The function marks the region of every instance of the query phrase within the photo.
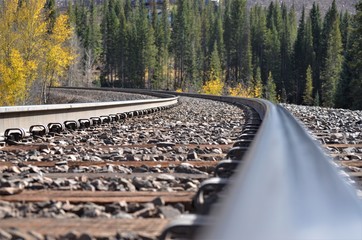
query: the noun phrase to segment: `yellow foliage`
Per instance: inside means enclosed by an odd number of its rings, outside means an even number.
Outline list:
[[[51,37],[56,43],[63,43],[72,37],[73,30],[69,25],[69,19],[67,15],[61,14],[63,15],[58,16],[54,25],[54,26]]]
[[[24,91],[26,93],[26,79],[27,67],[25,63],[18,50],[12,49],[6,63],[0,63],[0,90],[1,88],[0,95],[1,103],[5,105],[12,105],[16,104],[19,100],[21,101],[25,99]]]
[[[261,83],[262,82],[258,83],[254,86],[253,87],[253,97],[257,98],[261,98],[262,96],[263,91],[263,87]]]
[[[210,80],[205,83],[202,88],[202,93],[214,95],[222,95],[224,86],[224,82],[223,82],[218,78],[213,79],[215,80]]]
[[[229,89],[229,94],[230,96],[243,97],[248,98],[253,97],[253,89],[248,87],[244,87],[240,82],[236,87],[232,88],[231,86]]]
[[[42,96],[48,84],[55,84],[59,78],[65,74],[65,71],[74,59],[71,49],[67,46],[67,42],[71,37],[73,33],[73,29],[68,25],[68,17],[65,15],[61,15],[56,19],[52,33],[50,35],[47,30],[47,22],[44,16],[44,7],[46,0],[31,0],[23,1],[20,5],[18,0],[4,0],[0,5],[0,80],[1,94],[0,105],[12,105],[24,103],[32,85],[36,84],[42,87]]]
[[[67,15],[61,15],[56,19],[52,33],[46,43],[46,46],[48,50],[46,54],[45,64],[45,68],[43,70],[44,84],[49,84],[53,86],[58,85],[58,81],[59,77],[63,76],[66,70],[74,59],[71,49],[66,45],[66,41],[70,39],[72,35],[73,31],[68,22],[69,20]]]
[[[175,90],[177,91],[175,92],[182,93],[183,92],[181,88],[179,88]]]

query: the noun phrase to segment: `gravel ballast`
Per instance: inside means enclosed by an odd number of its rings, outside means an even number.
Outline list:
[[[0,162],[12,162],[12,166],[0,166],[0,188],[9,194],[16,194],[16,191],[50,190],[63,191],[109,191],[132,192],[196,192],[198,187],[203,180],[213,176],[213,167],[204,167],[191,164],[190,162],[215,162],[222,159],[240,134],[244,121],[244,113],[240,108],[224,103],[192,98],[180,97],[180,105],[164,111],[144,116],[130,118],[123,122],[111,123],[80,130],[63,132],[33,139],[29,137],[18,145],[0,148]],[[74,204],[65,202],[53,201],[29,203],[0,201],[0,219],[13,218],[122,218],[126,219],[143,218],[162,218],[171,219],[188,211],[187,206],[179,203],[167,204],[161,199],[157,199],[145,204],[121,202],[105,204],[85,203]],[[57,93],[58,98],[67,98],[75,102],[91,102],[86,96],[92,95],[82,93],[77,90],[71,98],[61,91]],[[108,98],[101,101],[141,99],[137,96],[131,94],[126,97],[115,97],[107,94]],[[37,167],[35,163],[41,162],[56,163],[51,167]],[[147,166],[147,162],[161,163],[166,161],[171,163],[167,167],[158,165]],[[121,163],[130,161],[146,163],[140,166],[131,166]],[[88,162],[88,166],[76,166],[72,162]],[[100,161],[108,164],[99,166]],[[96,97],[94,101],[101,99]]]

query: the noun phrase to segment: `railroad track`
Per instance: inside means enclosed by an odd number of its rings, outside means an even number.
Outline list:
[[[18,110],[7,117],[3,113],[0,119],[10,119],[8,127],[4,128],[6,144],[0,149],[0,229],[0,238],[37,239],[53,238],[58,239],[171,239],[179,238],[220,239],[307,239],[319,237],[325,239],[342,239],[362,239],[361,202],[325,155],[288,113],[283,108],[262,100],[251,100],[235,98],[184,94],[178,99],[164,92],[152,92],[153,96],[163,98],[137,102],[115,103],[108,109],[107,104],[87,104],[88,112],[83,109],[81,114],[74,110],[75,106],[63,105],[60,110],[47,109],[50,115],[59,114],[56,118],[47,119],[43,117],[41,122],[33,122],[22,125],[12,119],[23,114],[32,120],[42,109],[34,109],[31,114]],[[351,161],[360,167],[360,161]],[[314,223],[307,227],[306,222]],[[134,93],[143,93],[135,89]]]

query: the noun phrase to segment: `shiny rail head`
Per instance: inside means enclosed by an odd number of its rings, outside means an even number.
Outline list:
[[[336,169],[326,157],[319,147],[299,124],[290,113],[281,107],[264,100],[209,96],[205,95],[179,94],[182,95],[217,100],[222,100],[230,103],[245,104],[257,112],[262,122],[249,120],[247,124],[262,125],[256,135],[250,138],[244,135],[241,139],[251,139],[253,143],[244,158],[242,168],[238,168],[233,177],[232,185],[226,190],[225,197],[211,213],[210,217],[214,222],[204,227],[196,239],[208,240],[225,239],[297,239],[362,239],[362,203],[357,197],[355,190],[340,177]]]
[[[296,239],[362,239],[362,201],[357,198],[356,193],[338,174],[336,169],[326,157],[319,147],[299,124],[290,113],[281,107],[265,102],[266,113],[265,117],[252,146],[244,157],[243,166],[234,174],[232,183],[226,191],[228,198],[223,198],[218,208],[214,208],[210,216],[216,221],[211,227],[206,227],[197,238],[203,240],[232,239]]]

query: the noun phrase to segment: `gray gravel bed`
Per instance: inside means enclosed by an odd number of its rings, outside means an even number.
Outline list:
[[[56,218],[60,219],[69,218],[106,218],[108,219],[113,218],[124,219],[147,218],[156,218],[171,219],[188,212],[185,206],[181,203],[171,204],[166,204],[162,198],[155,198],[152,202],[146,203],[128,203],[124,201],[106,204],[84,203],[74,203],[55,201],[51,201],[31,203],[17,203],[2,201],[0,201],[0,219],[15,218]]]
[[[182,191],[196,191],[201,181],[209,177],[207,173],[191,168],[187,164],[178,166],[181,170],[177,170],[170,173],[149,173],[145,170],[146,166],[142,169],[131,174],[131,172],[118,174],[114,173],[75,174],[65,173],[43,173],[44,171],[36,167],[32,167],[29,169],[35,169],[39,173],[25,174],[12,174],[6,173],[0,174],[0,191],[5,188],[9,192],[13,189],[40,190],[76,190],[99,191],[118,191],[122,192],[149,191],[175,192]],[[13,168],[12,170],[17,170]]]
[[[220,160],[227,150],[219,145],[231,145],[240,133],[244,122],[243,111],[234,106],[214,101],[180,97],[181,104],[169,110],[145,116],[127,119],[124,123],[113,123],[82,130],[64,132],[60,134],[34,139],[28,139],[22,144],[30,146],[36,145],[35,149],[29,150],[12,149],[8,150],[0,149],[0,161],[12,162],[14,166],[0,168],[0,191],[9,190],[8,194],[16,193],[18,189],[34,190],[41,189],[64,190],[109,191],[166,191],[170,192],[187,191],[196,191],[200,183],[206,178],[212,175],[213,168],[193,166],[187,161],[213,161]],[[161,217],[170,218],[185,212],[185,206],[178,204],[166,206],[159,200],[153,203],[143,204],[114,203],[112,207],[105,205],[99,205],[90,203],[73,205],[62,202],[30,203],[14,203],[0,202],[0,218],[19,217],[54,217],[58,218],[85,217],[127,218],[132,217]],[[70,166],[72,161],[97,162],[107,161],[107,166]],[[183,164],[166,167],[157,166],[151,167],[145,166],[150,161],[154,162],[173,161]],[[139,167],[133,167],[111,164],[125,161],[145,161],[145,165]],[[40,167],[25,165],[24,162],[56,162],[55,167]],[[77,175],[72,177],[52,176],[52,175],[69,173]],[[196,145],[208,145],[210,146],[201,148]],[[113,174],[124,174],[121,176],[110,176]],[[86,174],[96,174],[91,178]],[[109,176],[97,176],[103,173]],[[176,173],[184,176],[172,175]],[[195,177],[196,173],[201,177]]]

